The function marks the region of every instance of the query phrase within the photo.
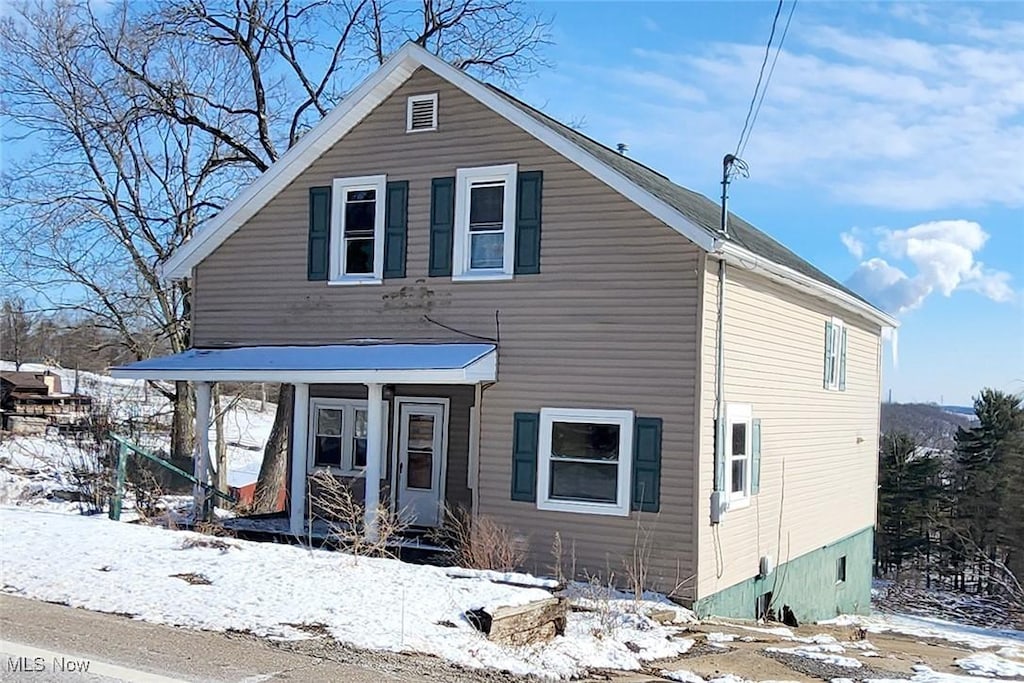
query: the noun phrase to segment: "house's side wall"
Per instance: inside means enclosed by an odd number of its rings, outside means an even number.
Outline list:
[[[761,466],[760,491],[746,508],[726,512],[719,526],[710,524],[710,501],[714,484],[714,451],[718,262],[709,258],[705,272],[702,357],[700,462],[697,525],[699,537],[698,608],[703,612],[727,610],[734,616],[753,617],[755,591],[774,591],[776,612],[789,603],[799,618],[822,617],[840,610],[868,610],[871,555],[870,531],[875,522],[881,343],[879,327],[741,268],[728,267],[725,292],[725,402],[751,404],[753,417],[761,419]],[[848,330],[847,380],[845,392],[824,390],[823,375],[825,321],[835,315],[843,318]],[[835,584],[835,543],[853,537],[859,539],[840,548],[849,551],[847,586]],[[764,581],[754,584],[761,556],[770,555],[778,569]],[[732,587],[732,593],[715,596]]]
[[[550,407],[633,409],[637,415],[663,418],[661,513],[643,515],[646,541],[653,549],[648,570],[651,580],[666,589],[695,572],[694,520],[696,391],[700,273],[698,248],[601,182],[429,71],[419,71],[195,269],[194,338],[195,346],[335,343],[358,338],[467,340],[466,334],[499,339],[497,383],[485,389],[482,397],[478,511],[512,527],[529,545],[528,569],[549,572],[555,531],[561,534],[566,572],[574,559],[577,571],[612,572],[625,582],[622,558],[632,555],[638,518],[538,511],[533,503],[510,501],[513,413]],[[511,281],[453,283],[449,277],[428,277],[429,215],[431,178],[454,176],[457,168],[512,163],[524,171],[543,170],[543,217],[540,274],[520,276]],[[377,286],[335,286],[306,280],[309,187],[330,185],[333,178],[383,173],[391,180],[409,180],[407,277]],[[406,96],[439,92],[439,126],[437,132],[405,134]]]

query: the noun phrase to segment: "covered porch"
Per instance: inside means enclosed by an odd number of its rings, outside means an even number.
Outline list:
[[[294,386],[293,415],[289,445],[287,534],[301,537],[315,531],[309,476],[323,470],[347,482],[364,509],[363,534],[376,536],[378,510],[384,508],[402,515],[412,527],[427,529],[443,524],[445,507],[475,508],[481,387],[496,380],[497,352],[493,343],[357,343],[319,346],[268,346],[221,349],[198,349],[112,368],[111,375],[122,378],[193,382],[196,396],[194,475],[202,482],[214,481],[210,444],[212,387],[217,382],[277,382]],[[198,485],[194,490],[195,510],[209,509],[208,492]]]

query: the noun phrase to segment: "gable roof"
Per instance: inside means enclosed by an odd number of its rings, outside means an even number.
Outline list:
[[[161,270],[164,277],[175,279],[187,277],[189,272],[389,96],[420,67],[428,69],[590,173],[707,252],[749,268],[756,267],[770,277],[830,299],[885,326],[896,327],[895,320],[764,233],[730,212],[729,235],[720,234],[720,206],[706,197],[671,182],[668,178],[564,125],[501,90],[473,78],[415,44],[404,45],[266,171],[228,204],[209,224],[173,253]]]

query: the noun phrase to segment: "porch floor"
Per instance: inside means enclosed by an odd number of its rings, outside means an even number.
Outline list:
[[[289,518],[285,512],[227,518],[220,521],[221,525],[235,534],[238,538],[255,541],[300,544],[313,540],[314,544],[325,549],[342,549],[336,540],[331,539],[330,525],[326,520],[316,519],[312,521],[312,530],[307,520],[301,537],[293,536],[289,530]],[[392,550],[401,560],[420,564],[451,565],[453,550],[428,539],[430,529],[409,529],[387,544],[388,549]]]

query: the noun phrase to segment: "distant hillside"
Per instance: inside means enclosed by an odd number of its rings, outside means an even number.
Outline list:
[[[941,406],[933,404],[907,403],[883,403],[881,407],[881,433],[899,432],[906,433],[914,437],[922,446],[944,450],[951,450],[954,445],[954,437],[959,427],[967,428],[972,425],[973,410],[970,410],[971,416],[963,413],[969,410],[955,406]]]

